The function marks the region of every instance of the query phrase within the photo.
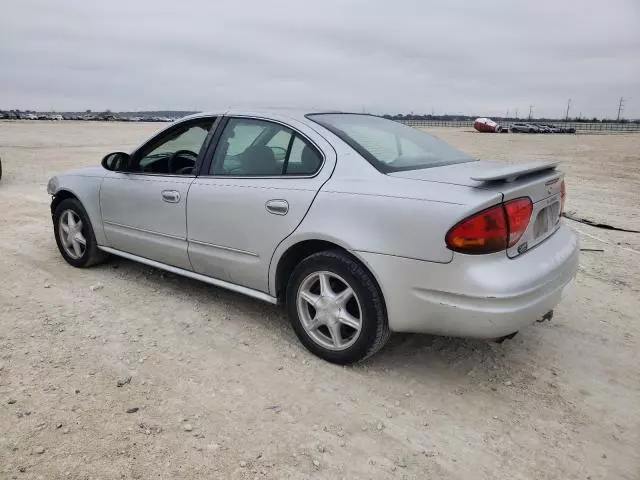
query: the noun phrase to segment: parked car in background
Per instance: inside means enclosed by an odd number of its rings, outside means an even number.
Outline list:
[[[425,132],[392,121],[364,114],[238,111],[191,115],[171,124],[130,153],[116,152],[103,157],[102,166],[79,168],[56,175],[48,181],[54,234],[61,256],[73,267],[87,267],[102,262],[110,253],[238,292],[267,302],[284,305],[297,336],[310,351],[331,362],[345,364],[361,360],[381,349],[392,331],[489,338],[509,336],[540,318],[549,318],[578,267],[578,241],[560,219],[565,199],[564,176],[553,162],[513,165],[477,160]]]
[[[510,131],[516,133],[536,133],[537,129],[533,126],[529,124],[521,123],[513,123],[509,128]]]
[[[545,128],[545,133],[561,133],[560,129],[558,129],[555,125],[549,124],[537,124],[540,126],[544,128]]]

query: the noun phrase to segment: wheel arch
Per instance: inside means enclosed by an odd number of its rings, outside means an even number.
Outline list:
[[[109,256],[105,252],[101,251],[97,243],[95,235],[94,223],[85,205],[75,192],[65,188],[61,188],[52,195],[52,199],[50,207],[54,226],[54,235],[61,254],[68,263],[77,268],[83,268],[101,263]],[[56,211],[60,210],[63,215],[67,211],[66,208],[72,208],[79,217],[81,222],[85,223],[87,227],[83,228],[85,251],[79,254],[74,245],[75,256],[67,249],[63,245],[59,227],[57,222],[60,217],[56,215]],[[71,205],[79,205],[68,207],[62,204],[67,201],[72,201]]]
[[[52,216],[59,204],[64,200],[71,198],[75,199],[82,203],[78,196],[70,190],[65,188],[62,188],[55,193],[52,198],[50,207]]]
[[[376,274],[364,260],[355,252],[340,242],[333,239],[311,237],[294,241],[287,247],[282,249],[282,253],[272,260],[272,267],[273,272],[271,285],[273,294],[278,298],[279,303],[284,303],[287,282],[294,268],[305,258],[313,254],[324,251],[335,250],[339,251],[350,257],[362,265],[362,266],[372,277],[380,293],[382,299],[383,307],[387,312],[384,290],[380,281]]]
[[[71,198],[76,199],[82,206],[85,210],[88,216],[98,244],[108,246],[103,227],[99,197],[100,186],[102,179],[92,177],[76,176],[68,176],[52,196],[50,207],[52,216],[57,207],[63,200]]]

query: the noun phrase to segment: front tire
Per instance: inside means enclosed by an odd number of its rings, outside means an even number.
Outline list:
[[[290,278],[286,294],[287,310],[293,327],[299,339],[308,350],[327,361],[338,364],[350,364],[366,359],[383,347],[390,335],[384,302],[381,292],[372,275],[357,261],[343,252],[335,250],[316,253],[306,258],[297,265]]]
[[[67,263],[78,268],[84,268],[101,263],[107,258],[107,254],[99,250],[89,218],[82,204],[76,198],[69,198],[60,202],[55,209],[53,215],[54,234],[59,251]]]

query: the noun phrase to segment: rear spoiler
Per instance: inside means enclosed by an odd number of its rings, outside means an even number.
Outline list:
[[[489,169],[470,177],[473,180],[487,182],[498,181],[513,182],[518,178],[533,173],[548,170],[553,170],[558,166],[558,162],[537,162],[533,163],[516,165],[506,165]]]

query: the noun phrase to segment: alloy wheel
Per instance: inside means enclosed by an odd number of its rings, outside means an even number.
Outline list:
[[[299,317],[306,332],[316,343],[325,348],[334,351],[345,350],[354,344],[358,338],[362,329],[362,309],[358,298],[353,288],[341,277],[334,273],[326,271],[320,271],[309,274],[301,283],[297,293],[297,308]]]
[[[86,251],[87,245],[83,223],[78,214],[70,209],[66,209],[61,215],[59,219],[59,235],[61,242],[66,254],[71,258],[76,260],[82,257]]]

